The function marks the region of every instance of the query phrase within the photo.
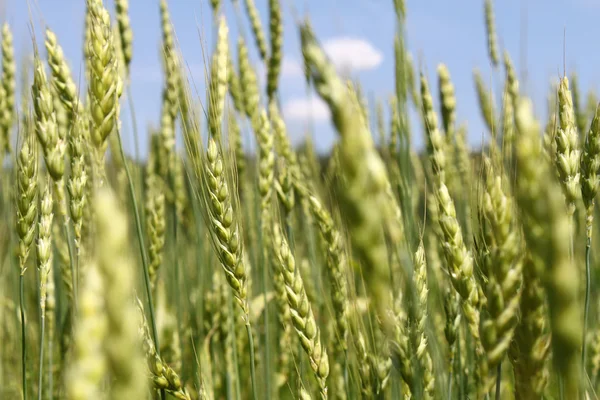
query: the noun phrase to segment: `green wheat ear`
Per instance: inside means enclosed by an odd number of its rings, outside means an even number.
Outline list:
[[[574,215],[577,200],[581,198],[580,183],[580,154],[577,130],[571,92],[569,88],[569,81],[567,77],[563,77],[560,82],[559,91],[558,89],[560,124],[555,137],[556,151],[556,167],[568,206],[569,215]]]
[[[319,94],[328,105],[332,114],[332,120],[340,136],[340,160],[346,181],[343,193],[345,212],[348,217],[348,226],[358,258],[362,261],[365,281],[374,306],[388,333],[392,332],[392,323],[388,311],[393,303],[389,291],[387,250],[382,229],[388,217],[394,213],[385,194],[389,183],[386,169],[376,149],[355,93],[344,84],[316,40],[309,24],[306,23],[300,27],[305,68],[310,74],[310,78]]]
[[[279,0],[269,0],[270,22],[270,37],[271,47],[270,56],[268,61],[267,80],[267,96],[270,102],[272,100],[277,90],[279,77],[283,55],[283,33],[284,29],[283,24],[283,19],[281,5]]]
[[[303,280],[299,272],[296,268],[295,259],[278,225],[273,228],[274,234],[275,248],[280,250],[277,255],[279,262],[279,273],[282,274],[287,294],[288,304],[290,308],[292,322],[299,336],[300,342],[309,358],[311,367],[318,381],[320,394],[322,399],[327,399],[328,395],[327,380],[329,373],[329,360],[325,347],[321,340],[320,331],[307,296]]]
[[[434,109],[428,83],[423,73],[421,79],[421,86],[423,113],[427,135],[427,147],[435,184],[435,196],[439,210],[439,223],[441,230],[444,253],[448,266],[450,281],[463,300],[462,307],[471,334],[478,343],[479,336],[479,296],[478,287],[474,277],[473,261],[472,254],[464,243],[462,231],[457,219],[455,205],[446,185],[445,170],[446,160],[444,151],[445,143],[439,131],[437,114]]]
[[[543,155],[539,139],[541,131],[538,121],[533,117],[532,104],[528,99],[520,99],[516,115],[517,128],[519,132],[516,148],[516,155],[519,171],[516,182],[516,200],[521,213],[525,238],[531,253],[536,273],[545,286],[548,297],[554,364],[565,385],[565,395],[569,397],[577,396],[580,378],[579,356],[583,327],[580,308],[578,304],[579,288],[579,276],[569,255],[569,245],[571,237],[570,209],[568,211],[559,186],[565,186],[556,183],[551,167]],[[568,114],[561,121],[564,136],[571,127],[569,114],[568,102],[565,98],[567,86],[563,82],[563,113]]]
[[[140,324],[139,331],[143,341],[143,346],[146,357],[148,369],[152,377],[151,379],[154,389],[165,391],[177,399],[182,400],[192,400],[187,391],[183,386],[180,376],[157,354],[156,348],[150,334],[150,329],[146,320],[143,306],[141,300],[137,299],[140,318]]]
[[[499,62],[497,39],[494,16],[493,5],[492,0],[485,0],[485,22],[487,34],[488,55],[493,66],[497,66]]]
[[[38,196],[38,147],[33,134],[29,133],[25,138],[18,155],[17,162],[17,180],[16,211],[17,215],[16,222],[16,229],[19,240],[17,252],[19,260],[20,274],[23,275],[27,267],[27,260],[29,256],[30,248],[36,234],[35,228],[38,212],[37,202]]]
[[[11,153],[10,141],[11,137],[11,133],[16,114],[15,105],[16,75],[16,64],[14,58],[13,36],[8,23],[4,23],[2,27],[2,39],[1,43],[2,65],[2,84],[3,93],[1,101],[0,118],[0,144],[4,143],[4,149],[0,149],[0,151],[5,151]]]
[[[90,103],[91,117],[91,140],[96,149],[97,165],[100,175],[103,175],[103,161],[108,142],[107,138],[117,126],[119,118],[119,99],[122,89],[122,83],[120,79],[118,68],[118,61],[108,12],[99,0],[88,0],[90,20],[90,37],[87,43],[90,69],[90,83],[88,89],[88,95]]]
[[[487,182],[483,202],[483,215],[488,226],[488,234],[484,236],[489,252],[490,269],[487,273],[488,281],[485,290],[487,300],[485,317],[482,321],[480,329],[482,342],[485,349],[488,366],[490,371],[494,371],[501,362],[506,354],[513,337],[517,323],[521,297],[522,275],[522,261],[520,254],[522,250],[519,244],[519,233],[515,226],[512,198],[504,192],[502,176],[495,172],[490,160],[486,158],[484,164]],[[489,379],[485,384],[488,390],[495,384],[495,379]]]
[[[131,61],[133,56],[133,32],[131,26],[129,15],[129,0],[116,0],[115,3],[117,23],[118,25],[121,49],[126,69],[129,73]]]
[[[250,21],[252,31],[261,59],[265,61],[268,59],[268,48],[259,13],[254,0],[244,0],[244,2],[247,14]]]
[[[600,168],[600,102],[596,108],[595,113],[584,144],[580,165],[582,183],[581,188],[583,201],[586,208],[586,221],[587,235],[591,238],[592,225],[594,214],[593,210],[597,193],[600,185],[600,181],[598,175]]]
[[[221,134],[221,126],[223,118],[223,114],[225,105],[225,97],[227,92],[228,74],[228,28],[224,16],[219,19],[218,36],[217,43],[211,66],[209,98],[209,109],[208,113],[209,117],[209,129],[211,134],[216,140],[220,140]]]
[[[73,122],[76,113],[80,114],[84,113],[82,104],[77,96],[77,88],[73,79],[70,68],[65,58],[62,47],[59,45],[57,37],[53,31],[47,28],[45,44],[48,55],[48,61],[52,74],[52,83],[62,102],[68,113],[69,120]]]
[[[79,293],[80,297],[78,302],[81,307],[76,319],[73,337],[72,352],[65,374],[65,380],[66,398],[70,400],[98,400],[102,398],[102,382],[105,378],[108,369],[106,356],[103,350],[103,344],[106,339],[108,324],[103,298],[105,286],[96,263],[91,261],[86,261],[85,269],[86,273],[83,280],[82,287]]]
[[[496,121],[496,113],[492,96],[490,90],[486,86],[484,79],[479,70],[475,70],[473,74],[474,76],[475,86],[480,108],[484,121],[490,133],[494,139],[496,138],[498,129]]]
[[[147,391],[147,382],[143,364],[142,341],[138,333],[135,304],[133,302],[133,289],[136,279],[134,265],[129,249],[127,218],[120,208],[112,189],[100,188],[95,195],[93,206],[96,217],[96,244],[98,268],[104,287],[104,303],[107,326],[106,338],[103,344],[103,350],[107,361],[108,371],[112,378],[110,393],[110,398],[117,400],[143,398]]]
[[[234,296],[246,319],[249,318],[249,310],[247,290],[248,270],[243,254],[243,243],[241,237],[237,218],[234,212],[231,193],[221,150],[215,140],[211,137],[208,142],[204,164],[203,179],[203,188],[208,210],[210,232],[215,248],[228,283],[233,290]]]

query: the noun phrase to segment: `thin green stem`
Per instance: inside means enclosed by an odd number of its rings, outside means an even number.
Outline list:
[[[52,326],[50,326],[48,341],[48,393],[50,394],[50,398],[52,398],[53,392],[53,373],[52,369],[53,363],[53,340],[54,334],[52,331]]]
[[[73,250],[71,236],[67,216],[63,215],[64,228],[65,232],[65,236],[67,241],[67,245],[69,256],[69,264],[71,272],[71,277],[73,288],[73,303],[75,312],[79,311],[78,310],[78,289],[76,279],[76,275],[74,259],[75,258]]]
[[[457,350],[457,355],[456,359],[457,363],[457,374],[459,382],[459,398],[463,398],[465,392],[464,389],[464,379],[462,379],[462,363],[461,356],[460,335],[460,331],[459,329],[459,334],[456,340]]]
[[[234,390],[232,381],[233,379],[229,370],[227,370],[225,374],[226,384],[226,399],[228,400],[232,400],[232,393]]]
[[[196,232],[196,245],[197,249],[203,249],[203,243],[201,239],[203,236],[203,223],[198,207],[197,202],[191,202],[195,222]],[[206,279],[203,275],[207,269],[201,261],[201,258],[197,254],[196,259],[196,268],[200,271],[199,276],[199,293],[204,293],[204,283]],[[199,315],[199,320],[204,322],[204,296],[200,296],[198,303]],[[209,266],[210,265],[213,252],[209,252],[207,261]],[[203,330],[200,328],[199,337],[202,342],[204,339]]]
[[[391,382],[391,393],[392,399],[397,399],[401,398],[402,392],[400,385],[401,378],[397,379],[392,379]],[[348,390],[347,393],[348,395]]]
[[[134,214],[139,246],[143,267],[144,282],[148,303],[148,307],[150,314],[151,327],[157,355],[160,356],[160,351],[153,301],[149,275],[148,261],[145,249],[143,234],[143,230],[134,186],[127,160],[124,153],[120,130],[117,125],[116,135],[118,139],[120,155],[121,155],[127,178]],[[161,388],[160,395],[161,399],[165,399],[166,395],[165,390]]]
[[[569,258],[572,262],[574,259],[574,219],[572,214],[569,214],[569,224],[570,239]],[[559,399],[564,400],[564,386],[563,375],[559,372]],[[585,328],[584,330],[584,336],[585,334]],[[585,344],[585,339],[584,342]]]
[[[26,370],[26,336],[24,296],[24,272],[22,269],[19,279],[19,288],[20,306],[21,328],[21,339],[22,343],[21,348],[22,375],[22,384],[23,400],[27,400],[27,393]]]
[[[76,283],[78,288],[79,282],[79,267],[80,249],[81,251],[80,246],[77,246],[76,250],[74,254],[75,277],[74,283]]]
[[[177,327],[177,330],[179,338],[183,338],[182,325],[183,317],[182,317],[181,294],[181,270],[180,259],[181,255],[179,243],[179,228],[180,224],[178,219],[176,206],[173,203],[171,209],[173,232],[173,246],[175,250],[173,257],[172,262],[175,267],[173,270],[174,276],[174,287],[173,291],[175,298],[177,318],[180,322]],[[182,363],[181,372],[183,378],[185,375],[186,363]],[[184,340],[180,340],[180,350],[183,355],[184,352]],[[171,175],[171,183],[174,188],[174,177]]]
[[[139,162],[140,159],[138,134],[136,120],[133,100],[129,83],[126,86],[129,109],[132,122],[132,127],[134,142],[134,147],[136,162]]]
[[[495,396],[495,400],[500,400],[501,389],[502,371],[502,362],[500,362],[497,367],[496,387]]]
[[[38,400],[42,400],[43,388],[43,375],[44,353],[45,327],[45,316],[43,313],[41,316],[41,323],[40,346],[40,353],[39,366],[38,389]]]
[[[127,96],[130,114],[131,120],[132,130],[134,139],[135,157],[136,172],[137,172],[136,176],[137,182],[142,182],[142,171],[138,164],[140,162],[139,143],[138,139],[139,137],[137,125],[137,122],[132,94],[130,89],[130,85],[127,85]],[[142,196],[142,189],[140,189],[139,195]]]
[[[63,224],[63,228],[69,256],[69,266],[71,273],[71,282],[73,289],[73,305],[75,313],[78,311],[78,288],[76,280],[76,274],[74,260],[75,259],[72,242],[73,242],[69,226],[69,218],[67,210],[66,198],[64,194],[66,186],[64,180],[54,181],[54,186],[57,193],[62,193],[59,200],[62,204],[59,205],[60,212]]]
[[[293,230],[293,226],[292,219],[293,215],[292,212],[288,212],[290,213],[286,213],[285,218],[286,230],[288,242],[291,250],[293,251],[295,247],[294,241]]]
[[[125,170],[127,176],[129,189],[133,207],[136,228],[137,232],[139,248],[142,260],[145,289],[149,305],[150,319],[152,328],[153,338],[158,356],[160,347],[159,345],[153,302],[149,274],[148,262],[142,229],[141,220],[137,200],[136,201],[135,188],[132,179],[127,160],[124,153],[121,137],[119,128],[116,132],[118,138],[119,148]]]
[[[455,364],[454,357],[450,358],[449,368],[450,368],[448,376],[447,387],[447,398],[449,399],[453,398],[452,397],[453,375],[454,365]]]
[[[235,317],[234,314],[233,302],[231,292],[229,292],[228,301],[229,312],[230,316],[228,319],[229,324],[229,328],[232,332],[230,345],[232,346],[232,351],[233,359],[235,374],[235,384],[236,394],[235,396],[236,400],[241,400],[241,392],[240,377],[238,360],[237,347],[236,332],[234,320]]]
[[[587,331],[588,319],[590,302],[591,282],[590,260],[591,246],[591,226],[588,233],[586,242],[585,257],[585,267],[586,275],[585,294],[584,317],[584,322],[582,344],[581,367],[582,374],[582,378],[585,382],[586,371],[585,366],[587,351],[586,335]],[[584,390],[585,384],[582,388],[582,397],[585,397],[586,390]]]
[[[249,316],[245,316],[247,319],[245,324],[247,333],[250,351],[251,374],[251,378],[253,397],[254,400],[258,400],[259,398],[257,394],[256,378],[255,367],[255,363],[254,344],[252,331],[249,320]]]
[[[268,272],[265,266],[266,262],[265,251],[264,252],[265,246],[263,246],[264,235],[266,228],[265,223],[267,219],[264,211],[261,215],[261,221],[258,236],[258,245],[260,261],[258,265],[261,265],[263,271],[261,283],[261,288],[263,293],[264,303],[263,317],[265,336],[265,361],[264,366],[266,399],[270,399],[270,352],[269,318],[269,309],[267,299],[267,286]]]
[[[349,378],[348,351],[344,349],[344,367],[343,371],[344,387],[345,392],[347,397],[351,396],[350,395]]]
[[[559,398],[560,400],[564,400],[564,386],[563,375],[559,373],[558,378],[559,394]]]

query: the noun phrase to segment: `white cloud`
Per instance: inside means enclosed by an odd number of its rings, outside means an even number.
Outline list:
[[[291,121],[299,121],[311,119],[316,122],[325,121],[330,118],[330,112],[326,103],[316,96],[308,98],[298,98],[292,99],[285,103],[283,110],[284,117]]]
[[[349,37],[337,37],[325,41],[323,46],[327,54],[338,70],[349,71],[361,71],[375,69],[383,62],[383,54],[370,43],[364,39]]]
[[[375,69],[383,62],[383,54],[370,43],[364,39],[349,37],[337,37],[325,41],[323,46],[326,53],[339,71],[361,71]],[[294,58],[284,58],[282,62],[281,73],[281,78],[297,78],[304,75],[302,62]],[[264,73],[264,70],[259,71]],[[261,66],[258,68],[265,68]]]

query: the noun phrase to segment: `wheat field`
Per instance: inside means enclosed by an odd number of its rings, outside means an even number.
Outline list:
[[[522,87],[509,52],[500,48],[492,0],[481,1],[489,62],[500,80],[501,96],[494,96],[486,76],[475,69],[473,83],[487,137],[482,148],[470,148],[466,123],[457,118],[455,88],[447,65],[428,66],[438,79],[430,82],[424,65],[416,68],[406,40],[407,9],[403,0],[395,0],[386,6],[395,14],[394,56],[393,95],[370,106],[359,81],[343,75],[328,57],[307,16],[283,23],[287,1],[268,0],[268,15],[260,15],[254,0],[210,0],[214,33],[206,48],[205,93],[199,93],[187,72],[167,0],[149,1],[160,16],[163,83],[157,127],[138,131],[134,113],[130,87],[136,43],[127,0],[114,0],[109,10],[102,0],[85,0],[83,70],[77,75],[52,28],[32,25],[31,58],[16,62],[12,33],[21,28],[5,22],[0,33],[0,399],[68,399],[72,400],[203,399],[596,399],[600,383],[600,295],[594,282],[599,246],[596,198],[600,182],[600,104],[591,90],[585,99],[576,74],[564,75],[549,91],[547,117],[542,121]],[[338,138],[329,154],[318,153],[310,135],[300,146],[294,146],[279,103],[284,34],[299,36],[305,84],[327,105]],[[123,141],[148,144],[147,157],[136,158],[124,150]],[[243,21],[251,28],[247,37],[231,35],[230,28]],[[233,2],[237,18],[226,18],[224,2]],[[256,148],[244,146],[244,136],[251,135]],[[415,136],[424,138],[425,149],[415,146]]]

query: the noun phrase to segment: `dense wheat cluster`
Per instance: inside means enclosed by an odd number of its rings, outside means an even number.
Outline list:
[[[128,0],[114,0],[114,11],[100,0],[86,0],[83,72],[76,77],[51,26],[33,30],[32,63],[16,64],[10,25],[1,28],[0,127],[0,398],[7,399],[328,399],[594,399],[600,387],[600,296],[593,281],[598,250],[596,194],[600,185],[600,106],[592,92],[583,100],[576,76],[563,76],[551,92],[547,121],[540,121],[520,85],[508,51],[501,59],[491,0],[482,1],[481,14],[488,31],[481,44],[500,82],[493,84],[475,69],[473,91],[478,98],[488,140],[481,149],[469,149],[466,126],[457,116],[452,71],[444,64],[415,70],[404,35],[407,13],[403,0],[395,0],[396,34],[388,40],[395,54],[394,93],[386,110],[383,100],[371,111],[359,83],[338,71],[321,46],[308,19],[283,22],[288,1],[264,0],[269,14],[261,16],[254,0],[232,1],[238,19],[226,19],[223,1],[210,0],[215,35],[207,50],[205,98],[189,82],[167,0],[151,1],[162,30],[160,48],[164,77],[159,118],[148,132],[123,130],[121,107],[128,107],[131,63],[136,56],[135,31],[131,29]],[[293,147],[280,106],[279,91],[284,35],[299,35],[307,85],[326,103],[339,138],[329,155],[318,155],[310,136],[301,146]],[[149,156],[137,160],[123,151],[122,136],[139,134]],[[230,25],[245,23],[249,36],[230,37]],[[426,147],[421,152],[410,143],[421,134]],[[253,136],[254,150],[244,148],[242,136]],[[492,92],[492,86],[502,88],[500,102]],[[44,47],[37,48],[35,35],[43,36]],[[17,79],[24,81],[22,93],[16,93]]]

